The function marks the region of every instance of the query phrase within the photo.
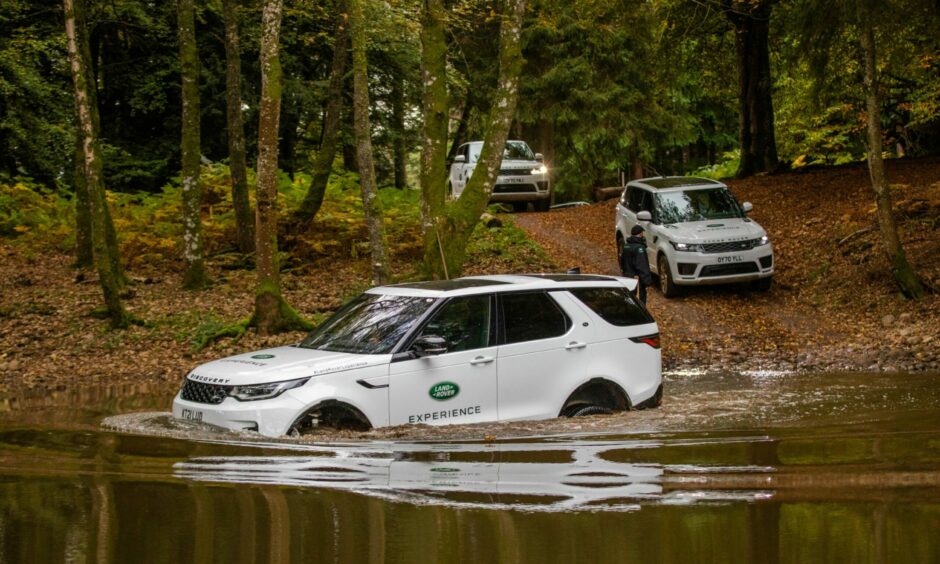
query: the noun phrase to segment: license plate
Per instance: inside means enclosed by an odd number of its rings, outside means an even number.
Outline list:
[[[200,410],[183,409],[181,415],[181,419],[193,421],[202,421],[203,417],[203,412],[199,411]]]
[[[729,263],[742,262],[743,260],[742,256],[734,255],[736,256],[717,257],[717,263],[720,264],[725,263]]]
[[[507,177],[509,178],[504,178],[499,181],[501,183],[509,184],[514,183],[524,183],[526,179],[513,177]]]

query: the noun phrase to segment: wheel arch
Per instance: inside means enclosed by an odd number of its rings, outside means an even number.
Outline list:
[[[559,411],[559,417],[564,416],[573,408],[590,404],[603,406],[614,411],[627,411],[632,409],[632,403],[629,396],[621,386],[612,380],[601,377],[594,377],[580,384],[568,394]]]
[[[312,428],[306,419],[317,411],[327,411],[332,418],[334,413],[348,413],[350,418],[359,422],[361,430],[368,430],[375,427],[364,409],[352,402],[344,399],[332,398],[328,398],[319,400],[306,407],[300,413],[292,422],[288,428],[288,432],[295,428]]]

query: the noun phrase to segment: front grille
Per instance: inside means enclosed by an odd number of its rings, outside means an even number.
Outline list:
[[[229,386],[198,382],[187,379],[184,384],[181,393],[182,399],[199,403],[212,404],[219,404],[227,397]]]
[[[700,273],[699,277],[711,277],[732,275],[754,273],[758,272],[758,267],[756,262],[744,262],[718,265],[710,265],[703,267]]]
[[[500,176],[524,176],[531,175],[532,168],[528,168],[526,169],[501,169],[499,173]]]
[[[532,184],[497,184],[494,188],[493,193],[512,193],[535,192],[537,188]]]
[[[770,268],[773,264],[773,255],[768,255],[759,259],[761,266],[761,268],[765,269]]]
[[[753,239],[751,240],[702,244],[701,249],[703,253],[723,253],[748,250],[752,249],[759,241],[759,239]]]

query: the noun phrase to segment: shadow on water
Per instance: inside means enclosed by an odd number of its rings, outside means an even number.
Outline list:
[[[171,399],[165,395],[91,393],[87,405],[71,397],[22,409],[0,410],[0,562],[72,562],[460,561],[737,561],[926,562],[940,558],[940,378],[935,376],[811,375],[671,375],[669,402],[662,409],[580,421],[485,427],[466,434],[475,437],[494,429],[508,439],[441,441],[437,430],[408,429],[406,440],[388,440],[380,432],[365,440],[340,442],[272,440],[179,423],[158,412],[108,418],[109,423],[136,434],[111,432],[96,426],[104,415],[143,409],[165,409]]]

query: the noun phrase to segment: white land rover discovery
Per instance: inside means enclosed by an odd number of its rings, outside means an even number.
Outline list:
[[[490,202],[506,202],[511,203],[515,211],[525,211],[528,202],[532,202],[536,211],[548,211],[551,203],[551,194],[548,170],[540,153],[534,153],[524,141],[506,141],[500,172],[491,195]],[[451,166],[448,182],[448,190],[453,198],[458,198],[466,186],[475,168],[483,146],[482,140],[463,144],[458,151]]]
[[[173,403],[173,416],[237,430],[253,430],[268,436],[301,433],[319,425],[360,429],[406,424],[446,424],[572,416],[658,406],[662,396],[661,356],[658,326],[648,312],[628,293],[636,281],[608,276],[547,274],[468,277],[447,281],[410,283],[372,288],[347,304],[298,344],[242,354],[205,363],[189,373]]]
[[[746,215],[753,208],[750,202],[738,203],[725,184],[708,179],[689,177],[658,177],[631,181],[627,185],[617,206],[616,239],[618,257],[635,224],[644,226],[651,271],[658,275],[660,288],[665,298],[677,295],[681,286],[751,281],[758,290],[770,289],[774,269],[773,250],[765,230]]]

